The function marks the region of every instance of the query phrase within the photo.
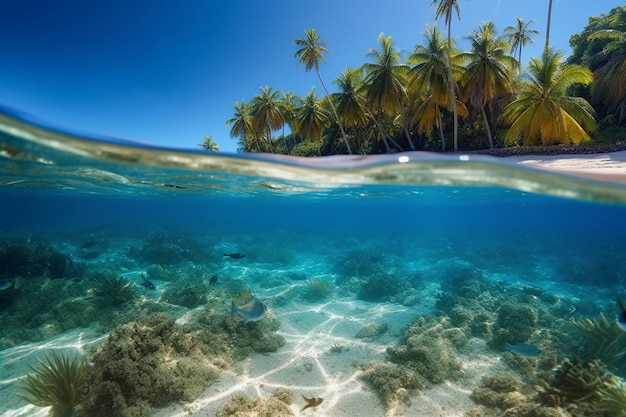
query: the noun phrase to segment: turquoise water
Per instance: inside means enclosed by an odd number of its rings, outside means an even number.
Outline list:
[[[84,409],[102,415],[178,415],[187,403],[194,415],[229,415],[223,404],[240,391],[250,400],[274,398],[249,407],[274,407],[274,415],[296,414],[304,404],[300,395],[325,397],[316,411],[319,415],[353,415],[361,403],[371,408],[360,415],[421,415],[418,398],[431,395],[443,415],[464,415],[480,405],[498,409],[468,394],[486,376],[509,371],[525,384],[550,379],[550,372],[565,359],[592,353],[574,319],[607,317],[609,332],[616,328],[616,298],[623,292],[626,275],[626,186],[534,171],[487,158],[417,154],[302,160],[271,157],[212,154],[159,148],[114,139],[66,133],[11,112],[0,115],[0,278],[13,286],[0,292],[0,348],[12,371],[1,379],[0,394],[9,398],[0,415],[43,415],[44,411],[17,398],[17,382],[49,349],[85,354],[99,373],[111,359],[103,346],[106,336],[115,329],[119,349],[133,349],[125,341],[141,328],[156,328],[168,318],[177,321],[173,336],[152,352],[158,362],[175,351],[180,361],[206,377],[157,402],[159,384],[122,401],[92,389]],[[451,364],[443,370],[422,370],[420,360],[396,352],[414,349],[410,336],[420,329],[457,329],[464,342],[422,340],[439,346],[437,362]],[[230,316],[229,303],[246,288],[269,308],[263,320],[245,324]],[[108,277],[128,279],[134,292],[128,300],[109,300],[100,284]],[[505,343],[532,343],[546,352],[542,358],[521,358],[505,350]],[[460,389],[442,397],[458,395],[457,408],[438,402],[446,380]],[[173,339],[195,338],[196,348],[168,347]],[[582,301],[591,302],[597,310],[580,315],[571,311]],[[621,356],[607,367],[614,375],[624,374]],[[416,374],[413,383],[399,383],[400,368]],[[291,391],[292,402],[278,400],[277,388]],[[523,332],[505,320],[530,320]],[[467,365],[480,360],[494,365],[481,371]],[[319,278],[327,288],[315,293],[309,283]],[[141,273],[155,284],[155,291],[142,287]],[[119,382],[123,392],[144,380]],[[83,343],[76,342],[76,330],[90,336]],[[224,253],[245,253],[242,259],[225,258]],[[101,373],[91,385],[99,387],[105,378]],[[513,304],[519,316],[504,314]],[[165,367],[180,377],[184,370]],[[333,344],[346,350],[333,355]],[[613,335],[626,352],[619,332]],[[537,399],[525,392],[528,405]],[[211,363],[210,372],[198,364]]]

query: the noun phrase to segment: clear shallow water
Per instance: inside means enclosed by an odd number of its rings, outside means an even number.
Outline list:
[[[459,290],[467,279],[479,282],[483,312],[488,327],[498,320],[498,309],[509,300],[532,310],[539,316],[528,339],[509,341],[536,343],[555,356],[555,363],[580,351],[579,336],[545,339],[546,332],[572,334],[569,311],[578,299],[591,299],[614,323],[616,295],[621,293],[626,275],[626,186],[534,171],[487,158],[417,154],[307,160],[257,156],[223,155],[158,148],[107,138],[69,134],[8,111],[0,115],[0,245],[20,244],[29,250],[48,250],[48,258],[32,262],[30,275],[0,264],[2,279],[21,280],[23,288],[0,298],[1,347],[16,371],[3,379],[0,392],[12,396],[2,415],[35,415],[38,411],[15,399],[15,381],[40,352],[38,346],[67,347],[62,336],[88,328],[96,341],[82,347],[89,356],[112,328],[161,312],[179,321],[191,315],[204,316],[208,307],[227,317],[230,298],[244,285],[270,306],[270,317],[281,325],[275,330],[286,342],[272,353],[249,352],[248,383],[241,385],[242,364],[230,355],[217,384],[205,387],[207,394],[185,399],[201,415],[214,415],[230,395],[239,391],[266,398],[274,387],[289,387],[296,395],[291,411],[301,408],[300,394],[326,397],[320,415],[351,415],[358,407],[349,401],[351,395],[383,414],[386,398],[366,376],[368,368],[352,366],[391,360],[386,348],[403,344],[403,329],[419,316],[443,320],[453,307],[441,294],[465,297]],[[101,274],[130,277],[139,297],[134,303],[102,306],[95,291]],[[481,334],[466,323],[465,334],[476,341],[453,351],[463,364],[484,356],[496,364],[504,344],[491,333]],[[474,406],[467,393],[491,370],[478,371],[466,365],[465,378],[447,375],[460,389],[449,393],[463,406],[440,415],[462,415]],[[189,306],[173,303],[167,289],[195,288],[205,302]],[[320,277],[332,283],[332,292],[317,299],[308,293],[307,281]],[[355,338],[359,329],[373,322],[384,323],[390,330],[370,339]],[[382,287],[402,286],[379,297],[369,295],[365,288],[378,277]],[[350,348],[343,362],[327,353],[333,342]],[[410,415],[420,415],[419,406],[403,406],[402,402],[385,407]],[[141,287],[141,272],[147,273],[158,289],[151,293]],[[435,396],[440,384],[430,381],[416,391]],[[58,266],[50,249],[70,260],[72,267]],[[51,308],[35,314],[26,308],[33,302]],[[222,253],[246,253],[243,260],[224,258]],[[206,285],[212,275],[219,276],[219,290]],[[30,346],[29,355],[15,355],[19,346]],[[76,310],[66,307],[72,299],[84,304]],[[543,293],[559,297],[559,302],[543,301]],[[275,374],[258,370],[273,367],[281,370]],[[301,381],[302,367],[310,378]],[[172,409],[160,415],[177,415]]]

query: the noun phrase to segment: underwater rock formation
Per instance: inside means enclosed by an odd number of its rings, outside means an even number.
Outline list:
[[[380,335],[388,331],[388,325],[385,323],[372,323],[363,327],[356,333],[355,337],[361,339],[368,338],[372,338]]]
[[[369,277],[362,283],[357,296],[361,299],[367,301],[393,301],[393,297],[411,289],[411,285],[405,280],[393,274],[377,274]]]
[[[363,375],[364,379],[371,383],[379,394],[387,408],[391,408],[395,404],[406,399],[416,391],[426,388],[422,379],[414,370],[397,364],[382,362],[376,362],[365,367]]]
[[[216,417],[241,417],[258,416],[285,417],[294,416],[288,406],[294,402],[293,393],[289,390],[283,388],[279,388],[273,392],[271,396],[264,397],[253,400],[244,394],[240,393],[233,394],[228,400],[215,414]]]
[[[177,284],[170,284],[164,291],[160,299],[160,301],[185,307],[189,309],[192,309],[207,303],[207,294],[209,290],[209,284],[202,282],[191,282],[193,283]]]

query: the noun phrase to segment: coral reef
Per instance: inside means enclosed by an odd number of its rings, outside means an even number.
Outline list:
[[[74,265],[70,257],[57,251],[42,241],[36,238],[12,238],[0,242],[0,276],[6,274],[10,277],[20,276],[26,278],[45,276],[52,278],[60,278],[73,276]]]
[[[404,279],[392,274],[377,274],[369,276],[362,284],[358,293],[358,298],[367,301],[393,301],[391,298],[411,289],[410,284]]]
[[[142,249],[131,248],[128,253],[129,257],[137,258],[143,261],[151,264],[166,265],[172,265],[188,261],[195,263],[201,263],[206,262],[209,256],[206,252],[203,245],[193,238],[183,233],[178,232],[170,233],[165,233],[161,232],[152,234],[143,244]]]
[[[338,285],[342,285],[346,281],[353,277],[359,278],[384,273],[384,259],[378,250],[356,249],[341,255],[334,265],[333,269],[339,276],[336,281]]]
[[[307,290],[304,297],[312,301],[316,301],[324,299],[331,295],[335,289],[335,285],[331,280],[322,278],[313,278],[308,280],[306,284]]]
[[[369,338],[373,338],[378,336],[388,331],[388,325],[385,323],[371,323],[368,325],[363,327],[356,333],[355,337],[360,339]]]
[[[500,347],[507,343],[513,344],[525,342],[529,340],[533,333],[538,319],[537,314],[531,307],[511,301],[501,305],[497,312],[497,318],[492,328],[493,336],[492,341],[494,345]]]
[[[383,400],[387,408],[390,408],[397,403],[408,399],[411,394],[425,387],[423,378],[412,369],[401,365],[383,362],[377,362],[367,366],[364,371],[363,378],[372,384]]]
[[[196,398],[218,377],[218,371],[228,357],[226,348],[217,335],[200,334],[185,331],[160,313],[149,319],[120,326],[114,331],[92,357],[93,367],[88,394],[88,401],[84,404],[85,415],[130,416],[150,416],[154,409],[179,400],[189,401]]]
[[[192,309],[207,303],[207,294],[209,291],[209,287],[207,283],[203,282],[197,282],[193,283],[187,283],[182,285],[178,284],[168,286],[164,291],[160,299],[160,301],[181,306]]]
[[[482,378],[482,385],[473,390],[471,396],[475,402],[492,408],[497,408],[503,411],[516,408],[527,402],[526,398],[519,390],[521,386],[521,382],[510,373],[500,373],[493,376],[486,376]]]
[[[293,402],[293,393],[288,390],[280,388],[273,392],[271,396],[259,398],[255,400],[250,399],[249,397],[242,393],[233,394],[228,400],[215,414],[216,417],[239,417],[260,416],[285,417],[294,416],[289,407]]]
[[[84,400],[88,382],[87,376],[88,372],[88,366],[84,357],[73,358],[68,355],[52,353],[44,360],[38,359],[39,367],[30,369],[34,372],[26,376],[24,381],[20,382],[19,387],[25,394],[18,394],[19,397],[38,407],[51,407],[49,415],[56,417],[70,417],[74,415],[77,407]]]

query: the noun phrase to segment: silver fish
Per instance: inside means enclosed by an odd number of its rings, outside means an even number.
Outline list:
[[[244,324],[246,324],[252,321],[258,321],[262,319],[266,314],[267,308],[258,298],[254,297],[252,300],[245,304],[238,307],[232,300],[231,309],[232,314],[238,314],[245,319]]]
[[[1,282],[0,280],[0,291],[6,290],[12,287],[13,285],[11,281],[6,280],[2,280]]]
[[[506,343],[505,350],[513,352],[519,355],[532,358],[536,358],[542,356],[542,350],[535,346],[530,344],[521,343],[513,345]]]

